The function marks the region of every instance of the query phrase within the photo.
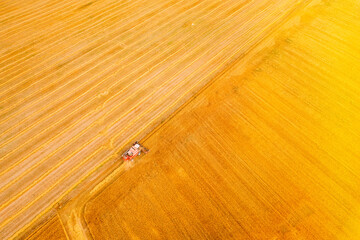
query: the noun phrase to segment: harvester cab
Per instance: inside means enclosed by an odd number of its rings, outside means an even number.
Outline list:
[[[122,156],[124,161],[128,161],[132,160],[137,156],[141,154],[141,152],[148,153],[149,150],[144,147],[138,142],[136,141]]]

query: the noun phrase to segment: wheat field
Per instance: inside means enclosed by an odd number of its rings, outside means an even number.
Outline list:
[[[360,40],[360,5],[356,0],[298,1],[217,1],[213,0],[193,1],[154,0],[150,1],[50,1],[2,1],[0,5],[0,239],[7,239],[319,239],[358,239],[360,218],[359,197],[360,116],[359,112]],[[120,155],[134,139],[140,139],[152,151],[132,164],[123,164]]]

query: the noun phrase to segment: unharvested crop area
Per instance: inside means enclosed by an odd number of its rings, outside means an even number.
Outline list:
[[[356,0],[296,1],[255,0],[251,1],[220,1],[142,0],[54,1],[35,0],[31,1],[1,1],[0,9],[0,238],[69,239],[161,239],[356,239],[360,238],[359,172],[360,142],[359,86],[360,68],[360,5]],[[133,165],[120,164],[120,153],[132,139],[142,139],[151,152]],[[180,110],[170,118],[167,117],[182,105]],[[291,27],[280,28],[292,21]],[[164,124],[151,131],[165,120]]]

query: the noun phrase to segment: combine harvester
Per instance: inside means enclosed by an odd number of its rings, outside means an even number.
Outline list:
[[[144,147],[137,141],[129,148],[131,149],[128,150],[123,154],[122,155],[124,161],[133,161],[133,159],[137,156],[141,154],[141,152],[144,152],[145,154],[149,152],[149,150]]]

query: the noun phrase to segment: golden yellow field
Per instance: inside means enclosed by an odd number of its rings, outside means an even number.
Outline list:
[[[301,20],[301,25],[282,35],[273,49],[265,56],[261,62],[243,74],[237,74],[244,69],[236,65],[200,94],[157,131],[144,142],[153,151],[133,168],[125,173],[86,206],[85,217],[94,239],[360,239],[360,184],[359,177],[360,135],[359,106],[360,48],[358,44],[360,24],[359,5],[350,1],[332,1],[329,6],[323,5],[310,9]]]
[[[360,81],[360,3],[354,0],[300,1],[215,1],[211,0],[197,1],[46,1],[3,1],[0,5],[0,231],[1,239],[271,239],[360,239],[360,163]],[[121,154],[133,139],[140,139],[151,151],[133,163],[122,164]]]
[[[64,231],[61,223],[59,218],[55,217],[53,217],[53,218],[49,220],[43,225],[42,225],[26,238],[30,240],[45,239],[43,240],[47,239],[66,240],[67,238],[66,234]]]

